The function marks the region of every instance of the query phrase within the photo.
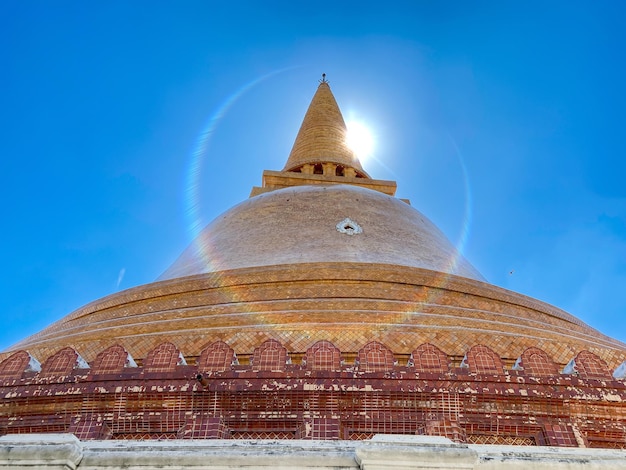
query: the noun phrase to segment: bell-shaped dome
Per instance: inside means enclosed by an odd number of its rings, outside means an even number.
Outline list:
[[[173,265],[161,276],[160,280],[229,269],[287,264],[323,262],[354,262],[390,264],[422,268],[479,280],[484,280],[478,271],[461,256],[440,230],[421,213],[397,198],[363,187],[344,185],[310,185],[281,189],[256,196],[234,207],[218,217],[204,229]]]

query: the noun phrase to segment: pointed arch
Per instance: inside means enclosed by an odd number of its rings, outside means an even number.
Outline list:
[[[395,364],[395,359],[391,350],[381,343],[374,341],[368,343],[358,351],[357,358],[359,370],[369,372],[387,371],[392,369]]]
[[[68,347],[62,349],[47,359],[42,366],[40,374],[43,376],[67,376],[75,369],[86,369],[90,367],[84,360],[73,348],[68,346]]]
[[[419,346],[412,352],[411,357],[412,364],[416,371],[421,372],[443,373],[449,371],[449,363],[447,355],[437,347],[429,343],[426,343]]]
[[[315,343],[307,349],[305,356],[306,368],[312,370],[316,370],[337,371],[341,369],[341,352],[333,343],[325,340],[322,340]]]
[[[16,379],[21,378],[26,371],[29,370],[40,371],[40,364],[25,350],[21,350],[16,352],[15,352],[0,363],[0,379]]]
[[[578,373],[580,377],[587,378],[607,379],[611,379],[612,377],[607,364],[604,360],[595,354],[587,350],[581,350],[574,359],[574,370]]]
[[[169,372],[174,371],[177,365],[185,365],[186,363],[179,349],[172,342],[165,342],[160,344],[155,348],[149,352],[144,362],[144,372]]]
[[[197,362],[198,366],[198,372],[221,372],[229,369],[232,365],[237,363],[237,358],[232,348],[226,343],[222,341],[216,341],[205,346],[205,347],[201,352]]]
[[[287,350],[280,342],[270,339],[261,344],[259,347],[255,348],[253,356],[253,370],[258,371],[284,371],[287,360]]]
[[[123,346],[116,344],[100,352],[94,360],[92,366],[92,374],[102,374],[119,373],[123,371],[125,367],[137,367],[132,357]]]
[[[486,346],[478,344],[474,346],[467,351],[466,356],[466,363],[471,373],[482,374],[503,374],[504,370],[504,365],[500,357],[492,350]]]
[[[530,347],[525,349],[516,362],[515,368],[523,370],[527,374],[533,376],[551,376],[558,375],[559,373],[558,367],[551,357],[546,352],[539,348],[535,347]]]

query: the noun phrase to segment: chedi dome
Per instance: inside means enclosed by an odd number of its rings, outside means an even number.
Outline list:
[[[457,443],[626,448],[626,419],[622,410],[626,401],[626,345],[602,334],[562,310],[532,298],[489,284],[424,215],[395,196],[396,183],[371,178],[345,143],[346,126],[326,80],[320,82],[283,171],[264,171],[262,187],[253,188],[250,198],[215,218],[155,283],[132,288],[92,302],[1,354],[0,383],[3,397],[0,433],[70,432],[82,440],[135,439],[321,439],[365,440],[376,434],[441,435]]]
[[[485,279],[456,250],[437,227],[418,211],[399,199],[359,185],[333,184],[315,184],[289,187],[257,195],[227,211],[207,226],[180,257],[159,279],[170,279],[220,270],[277,265],[322,262],[391,264],[426,269],[481,280]]]

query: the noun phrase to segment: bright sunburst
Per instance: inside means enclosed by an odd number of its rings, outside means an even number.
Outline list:
[[[374,139],[370,130],[366,125],[359,121],[349,121],[346,123],[347,129],[347,145],[351,148],[362,163],[365,163],[372,154],[374,149]]]

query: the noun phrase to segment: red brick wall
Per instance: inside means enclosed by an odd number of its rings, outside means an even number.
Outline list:
[[[519,370],[507,370],[492,350],[479,344],[467,351],[467,368],[450,365],[447,354],[428,343],[414,348],[410,363],[398,363],[392,351],[382,343],[370,342],[361,348],[353,362],[341,360],[342,354],[331,342],[314,342],[300,363],[289,363],[286,347],[271,339],[257,348],[252,364],[237,365],[232,348],[223,342],[207,344],[195,365],[180,364],[180,351],[171,343],[163,343],[149,353],[142,367],[125,367],[126,350],[111,346],[96,357],[91,369],[77,368],[78,354],[69,347],[48,358],[40,373],[27,370],[30,357],[22,351],[0,363],[0,433],[73,432],[81,439],[165,439],[248,438],[365,439],[379,433],[443,435],[460,442],[504,444],[626,448],[626,383],[610,377],[603,361],[583,350],[575,358],[577,374],[559,374],[549,356],[537,347],[522,352]]]

